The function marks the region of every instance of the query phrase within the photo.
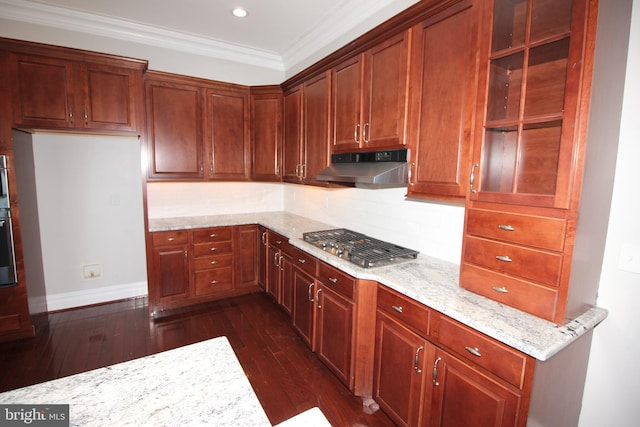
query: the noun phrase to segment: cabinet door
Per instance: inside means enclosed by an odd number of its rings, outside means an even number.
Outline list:
[[[408,187],[408,195],[415,197],[452,198],[464,198],[468,189],[469,175],[468,163],[471,149],[471,127],[472,113],[475,106],[476,46],[476,8],[465,2],[465,9],[456,8],[454,15],[441,19],[431,18],[414,27],[414,43],[412,55],[411,100],[409,107],[409,128],[412,152],[411,177]]]
[[[410,33],[405,32],[373,48],[365,54],[366,64],[365,85],[363,93],[365,110],[361,122],[361,146],[374,148],[385,147],[397,147],[405,144],[405,116],[408,97],[408,68],[409,60],[408,49]]]
[[[11,61],[11,76],[13,83],[14,120],[15,124],[47,128],[72,128],[76,126],[76,120],[82,120],[80,112],[75,111],[75,97],[81,97],[80,93],[74,93],[74,81],[79,77],[74,75],[74,62],[46,57],[26,55],[10,55]]]
[[[203,177],[202,115],[202,93],[199,87],[155,80],[147,80],[145,84],[147,123],[147,138],[148,178],[153,179],[199,179]]]
[[[252,168],[251,175],[253,180],[260,181],[279,181],[281,177],[281,160],[282,132],[283,96],[278,87],[278,92],[267,94],[251,94],[252,157]]]
[[[333,69],[332,77],[333,97],[332,105],[333,119],[332,151],[336,152],[353,150],[359,148],[363,129],[361,124],[362,98],[363,58],[361,54],[344,62]]]
[[[302,86],[298,86],[284,95],[284,138],[282,155],[283,179],[285,181],[299,183],[302,178],[301,168],[302,164],[301,160],[302,152]]]
[[[258,283],[258,271],[259,273],[258,262],[259,248],[261,244],[259,241],[258,227],[254,225],[248,225],[246,226],[238,226],[236,229],[236,242],[234,245],[234,254],[236,273],[236,281],[235,286],[240,288],[254,286]]]
[[[331,74],[327,72],[320,76],[305,83],[303,93],[303,117],[304,121],[303,130],[304,135],[302,173],[304,183],[318,183],[315,178],[318,173],[330,164],[330,104]]]
[[[266,227],[258,226],[259,239],[258,252],[258,284],[262,290],[266,291],[267,275],[267,234]]]
[[[314,314],[316,283],[314,278],[297,268],[293,268],[292,276],[293,292],[293,300],[292,323],[294,328],[309,347],[314,350],[313,330],[314,322]]]
[[[82,112],[83,126],[87,128],[123,131],[136,131],[138,123],[136,119],[137,115],[140,85],[141,71],[88,63],[90,64],[83,64],[81,68],[83,87],[83,101]]]
[[[281,283],[280,290],[280,304],[287,314],[291,315],[293,307],[293,296],[294,292],[293,287],[293,265],[291,257],[287,252],[281,251],[279,263],[280,267],[281,275],[280,279]]]
[[[433,362],[433,395],[430,412],[431,426],[493,426],[502,427],[524,425],[526,420],[518,420],[518,409],[521,404],[520,395],[501,383],[464,363],[455,357],[441,350],[437,350]]]
[[[373,397],[384,411],[388,415],[400,426],[420,426],[422,401],[426,392],[424,382],[426,381],[428,352],[432,352],[432,347],[422,338],[405,327],[394,321],[385,314],[378,310],[375,355],[374,382]]]
[[[187,246],[167,246],[153,249],[153,276],[150,285],[150,296],[154,303],[158,304],[187,298],[190,294],[190,278],[188,252]]]
[[[232,91],[207,90],[207,107],[205,135],[208,166],[208,177],[212,179],[223,179],[246,180],[249,175],[250,143],[248,130],[249,116],[248,92],[244,90]]]
[[[280,258],[280,250],[272,245],[269,245],[267,252],[267,270],[266,293],[272,297],[274,301],[279,302],[280,298],[281,286]]]
[[[574,185],[580,185],[575,176],[581,177],[581,160],[584,142],[581,110],[585,113],[589,103],[579,101],[581,92],[588,94],[590,89],[586,86],[589,75],[584,68],[591,63],[585,59],[586,0],[553,2],[526,0],[496,0],[493,5],[494,13],[486,15],[493,20],[487,24],[493,33],[481,51],[480,82],[487,82],[484,91],[485,98],[479,117],[473,156],[472,176],[476,178],[471,191],[471,200],[568,209]]]
[[[346,298],[319,282],[316,294],[316,305],[317,311],[315,344],[317,355],[337,376],[349,388],[353,388],[352,367],[352,356],[353,320],[354,302]]]

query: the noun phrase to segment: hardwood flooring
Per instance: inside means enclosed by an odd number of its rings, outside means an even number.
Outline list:
[[[227,336],[271,423],[277,424],[311,407],[318,406],[333,426],[390,426],[394,425],[381,410],[369,415],[363,407],[362,400],[351,393],[306,346],[291,327],[287,315],[264,294],[251,294],[178,311],[162,318],[153,320],[149,316],[145,299],[130,300],[34,316],[33,320],[36,330],[36,338],[0,344],[0,392],[50,380],[125,361],[220,336]]]

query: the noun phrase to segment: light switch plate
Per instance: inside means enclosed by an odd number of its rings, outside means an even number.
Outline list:
[[[640,245],[634,244],[622,244],[620,252],[618,267],[622,270],[634,273],[640,274]]]

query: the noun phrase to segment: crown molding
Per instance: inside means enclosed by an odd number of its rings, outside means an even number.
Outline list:
[[[241,63],[284,72],[284,65],[281,56],[273,53],[215,40],[155,27],[68,9],[22,0],[0,0],[0,17],[10,20],[99,36],[153,46]]]

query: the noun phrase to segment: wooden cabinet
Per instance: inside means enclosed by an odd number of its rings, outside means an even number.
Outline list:
[[[315,318],[315,293],[317,285],[314,276],[298,268],[294,268],[292,277],[293,291],[293,300],[292,325],[305,343],[312,351],[315,350],[314,332]]]
[[[267,253],[268,249],[267,238],[267,229],[260,225],[257,226],[259,238],[257,267],[258,269],[257,273],[258,277],[257,278],[259,287],[264,291],[266,291],[267,275],[267,264],[268,260]]]
[[[292,247],[288,242],[287,238],[268,229],[267,234],[268,249],[267,256],[267,278],[266,291],[275,301],[283,307],[287,314],[291,315],[293,303],[293,292],[291,254]]]
[[[149,250],[149,309],[151,314],[155,315],[162,311],[257,291],[257,267],[258,233],[255,225],[246,225],[157,232],[150,233],[148,240]]]
[[[119,132],[137,132],[139,128],[142,96],[142,75],[147,62],[96,54],[79,55],[77,52],[60,48],[45,48],[30,44],[7,43],[8,48],[14,51],[10,56],[10,78],[12,82],[13,120],[15,125],[44,129],[65,130],[77,130]],[[5,44],[0,42],[0,48]]]
[[[411,169],[407,196],[412,197],[438,199],[463,199],[468,191],[472,122],[475,105],[477,82],[477,56],[479,9],[478,2],[469,0],[460,3],[435,16],[429,18],[414,27],[414,41],[411,54],[409,121],[407,128],[410,136],[411,161],[409,165]]]
[[[585,0],[556,2],[524,0],[496,0],[487,4],[484,17],[479,75],[480,89],[470,179],[471,185],[467,205],[460,280],[462,287],[561,325],[595,303],[597,289],[595,284],[568,291],[583,168],[593,47],[587,40],[595,35],[595,19],[590,19],[592,3]]]
[[[333,119],[332,152],[339,152],[383,148],[396,148],[406,143],[405,130],[405,116],[408,99],[408,85],[409,47],[411,36],[411,29],[390,38],[363,53],[346,60],[332,69],[332,111]]]
[[[260,87],[251,87],[250,91],[252,159],[251,168],[251,179],[257,181],[281,181],[282,122],[283,118],[283,95],[280,86],[262,86]]]
[[[248,88],[229,84],[225,84],[199,79],[157,72],[148,72],[145,77],[145,88],[147,123],[147,136],[148,180],[244,180],[248,179],[251,154],[248,122],[250,117]]]
[[[202,134],[203,130],[203,101],[201,91],[197,85],[182,83],[178,80],[170,80],[149,76],[145,80],[145,89],[147,124],[147,154],[148,162],[147,175],[149,179],[186,179],[195,180],[202,179],[204,175],[204,154]]]
[[[206,113],[204,137],[206,142],[205,148],[208,178],[219,180],[248,180],[250,171],[251,148],[249,130],[249,123],[250,115],[248,89],[231,87],[227,89],[218,88],[206,90]]]
[[[152,266],[149,291],[150,307],[181,300],[188,297],[191,293],[190,284],[189,240],[187,231],[168,231],[153,233],[152,237],[153,247],[151,261]]]
[[[378,292],[374,389],[374,397],[381,407],[398,425],[411,426],[485,425],[506,426],[525,426],[532,383],[534,364],[533,359],[467,327],[439,313],[433,311],[381,285]]]
[[[330,148],[329,138],[330,134],[330,103],[331,75],[328,71],[306,81],[285,94],[284,137],[283,163],[284,167],[284,180],[289,182],[319,185],[326,185],[326,183],[316,181],[315,175],[330,164],[329,154]]]

